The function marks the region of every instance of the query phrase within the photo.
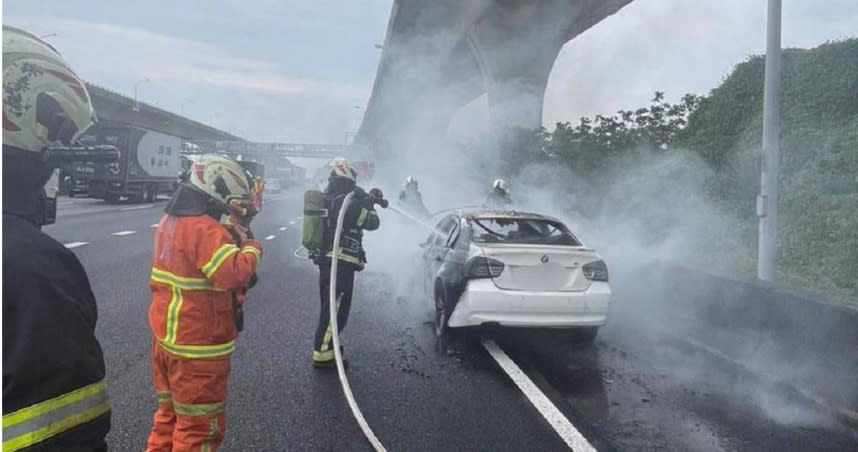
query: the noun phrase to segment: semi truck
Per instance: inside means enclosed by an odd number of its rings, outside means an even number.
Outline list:
[[[72,193],[77,194],[85,193],[90,197],[115,202],[124,197],[137,202],[144,201],[151,202],[160,194],[172,193],[178,183],[177,176],[182,169],[180,157],[181,138],[137,127],[105,125],[98,124],[80,139],[83,145],[114,145],[119,152],[119,160],[109,163],[79,163],[71,165],[68,171],[72,179]]]

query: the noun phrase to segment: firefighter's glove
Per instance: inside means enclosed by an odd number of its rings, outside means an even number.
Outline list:
[[[228,226],[232,231],[238,238],[239,243],[243,242],[249,239],[253,239],[253,235],[249,228],[239,223],[235,223]]]
[[[369,195],[372,203],[380,205],[383,208],[388,208],[389,203],[384,197],[382,190],[378,188],[374,188],[370,190]]]

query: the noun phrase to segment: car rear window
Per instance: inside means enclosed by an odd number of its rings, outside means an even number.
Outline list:
[[[473,242],[480,243],[529,244],[567,246],[581,246],[581,244],[563,224],[556,221],[537,219],[501,218],[480,218],[472,220]]]

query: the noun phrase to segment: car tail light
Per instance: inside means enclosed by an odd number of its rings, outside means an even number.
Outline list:
[[[504,269],[504,264],[497,260],[480,256],[473,258],[468,262],[466,276],[471,279],[486,278],[492,278],[500,276]]]
[[[594,281],[603,281],[607,282],[609,278],[608,270],[606,264],[603,260],[599,260],[586,264],[582,267],[584,276],[589,280]]]

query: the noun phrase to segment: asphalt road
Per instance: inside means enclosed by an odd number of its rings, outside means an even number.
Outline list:
[[[640,321],[639,282],[623,280],[622,270],[612,272],[616,287],[613,318],[592,345],[584,345],[555,334],[537,331],[476,331],[455,335],[446,345],[437,344],[432,333],[432,304],[415,293],[407,269],[384,271],[388,253],[373,250],[380,236],[407,254],[416,244],[395,233],[384,236],[384,223],[396,214],[382,211],[383,228],[368,245],[370,267],[358,275],[352,313],[343,340],[350,365],[348,376],[357,401],[371,427],[389,450],[568,450],[566,443],[480,343],[484,336],[495,342],[596,450],[717,451],[721,450],[836,451],[858,450],[858,431],[835,420],[829,413],[711,353],[671,336],[671,326]],[[300,243],[300,195],[267,196],[264,210],[252,227],[265,249],[259,285],[250,292],[244,329],[235,352],[229,390],[227,435],[223,451],[313,450],[371,450],[347,408],[335,371],[320,371],[311,366],[312,335],[319,310],[317,271],[309,262],[294,255]],[[145,320],[150,298],[147,282],[151,266],[153,226],[161,217],[164,203],[109,205],[97,200],[60,199],[58,224],[44,228],[46,232],[75,250],[88,272],[99,306],[98,335],[105,352],[114,423],[108,442],[115,451],[143,450],[156,404],[149,360],[152,337]]]

